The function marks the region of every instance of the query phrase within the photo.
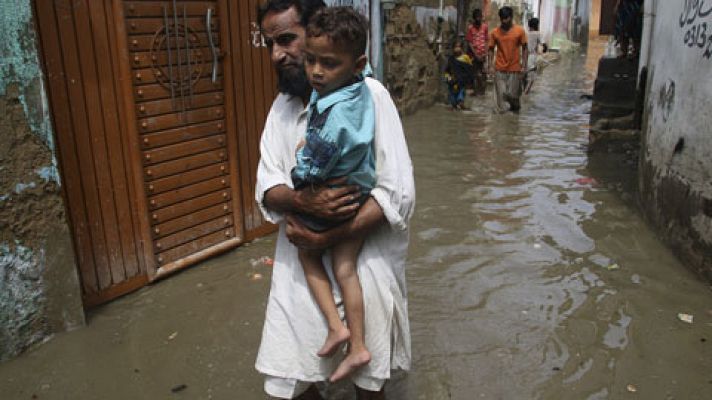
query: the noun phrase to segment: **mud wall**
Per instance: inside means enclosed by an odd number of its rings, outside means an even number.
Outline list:
[[[419,26],[414,12],[409,4],[401,4],[387,13],[384,31],[385,48],[384,53],[385,60],[384,67],[385,82],[397,107],[402,114],[408,114],[425,107],[432,105],[439,97],[442,90],[440,83],[439,60],[436,49],[432,47],[428,40],[426,32]]]
[[[69,228],[66,221],[50,117],[40,66],[30,0],[0,0],[0,60],[0,167],[0,361],[5,360],[58,332],[82,325],[84,318]]]
[[[701,33],[712,26],[712,3],[696,1],[674,2],[664,1],[645,1],[646,15],[640,66],[648,68],[648,73],[640,167],[640,186],[643,206],[648,217],[660,230],[689,267],[712,282],[712,156],[712,147],[710,101],[712,97],[712,35]]]

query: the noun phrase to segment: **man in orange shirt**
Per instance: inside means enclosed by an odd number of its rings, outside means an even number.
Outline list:
[[[489,40],[489,63],[491,71],[494,75],[494,90],[496,110],[501,113],[506,111],[505,102],[509,103],[511,110],[516,112],[520,109],[521,83],[522,74],[526,72],[526,68],[528,61],[528,49],[526,33],[521,26],[513,24],[513,10],[509,7],[502,7],[499,11],[501,25],[491,32]],[[495,56],[496,47],[496,61]]]

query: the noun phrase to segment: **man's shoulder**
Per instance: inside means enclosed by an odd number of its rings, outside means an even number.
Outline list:
[[[270,108],[269,113],[271,115],[279,115],[280,118],[290,114],[297,114],[303,110],[303,104],[301,100],[297,97],[283,93],[279,93],[273,102]]]
[[[374,78],[366,77],[364,81],[371,94],[374,99],[379,97],[383,95],[389,95],[388,90],[384,87],[382,83]]]

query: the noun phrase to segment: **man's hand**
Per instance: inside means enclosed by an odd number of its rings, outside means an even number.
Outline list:
[[[290,242],[296,246],[297,248],[309,250],[322,250],[331,247],[331,243],[329,231],[319,232],[314,232],[302,224],[294,217],[290,215],[286,215],[286,236]]]
[[[286,236],[290,242],[299,248],[310,250],[322,250],[331,247],[335,244],[342,241],[346,238],[358,238],[365,239],[367,235],[371,234],[377,227],[387,223],[382,210],[376,201],[371,197],[363,204],[354,218],[323,232],[313,232],[290,215],[286,215]]]
[[[347,178],[345,177],[328,180],[325,185],[309,187],[296,191],[295,196],[295,201],[297,209],[303,213],[311,215],[323,219],[335,221],[339,221],[348,219],[354,216],[359,207],[358,201],[360,194],[359,187],[354,185],[346,185]],[[339,186],[334,188],[330,186]]]

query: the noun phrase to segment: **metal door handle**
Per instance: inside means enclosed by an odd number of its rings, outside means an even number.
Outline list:
[[[213,41],[211,25],[212,15],[212,8],[208,8],[206,15],[206,29],[209,45],[211,50],[212,58],[212,76],[211,74],[212,83],[215,83],[217,79],[218,55],[218,53]]]

